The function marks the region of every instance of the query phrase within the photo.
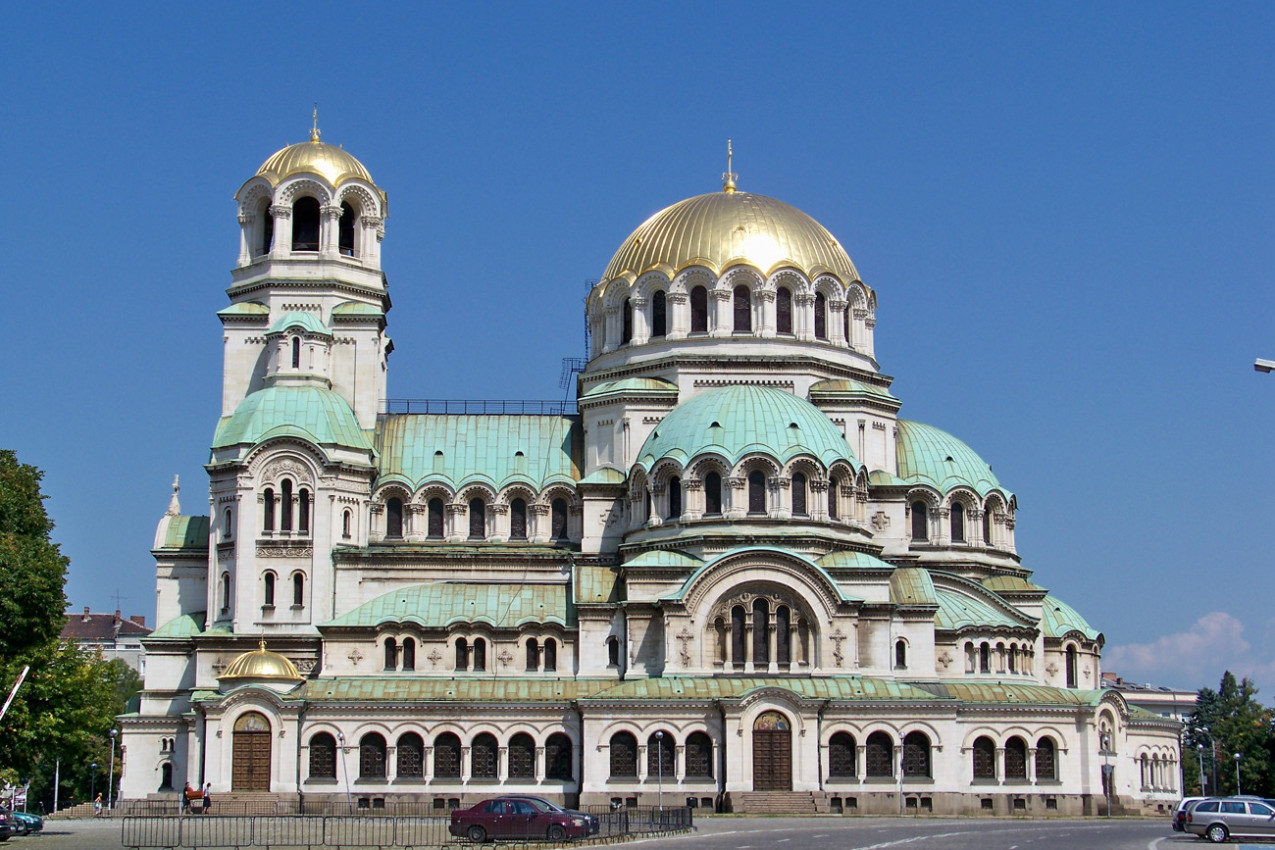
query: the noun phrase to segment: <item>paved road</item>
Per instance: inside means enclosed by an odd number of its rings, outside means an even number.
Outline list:
[[[699,819],[695,834],[662,839],[639,840],[628,845],[649,850],[866,850],[1088,850],[1183,850],[1203,846],[1195,837],[1172,833],[1166,820],[1053,820],[1043,821],[979,819],[927,820],[872,818],[782,818],[708,817]],[[13,838],[4,845],[4,850],[114,850],[121,847],[119,822],[81,820],[48,822],[45,834]],[[1264,845],[1227,845],[1232,848]]]

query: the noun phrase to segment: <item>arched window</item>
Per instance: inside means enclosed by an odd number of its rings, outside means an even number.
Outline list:
[[[286,532],[291,531],[293,527],[293,514],[292,497],[293,493],[292,484],[290,480],[285,479],[281,485],[280,530]]]
[[[751,315],[751,293],[749,287],[742,285],[734,287],[733,296],[734,331],[738,333],[751,332],[752,328]]]
[[[791,612],[788,606],[781,605],[777,607],[775,617],[776,621],[775,626],[776,663],[785,667],[791,664],[792,657],[791,634]]]
[[[808,516],[807,497],[807,480],[805,475],[801,473],[794,473],[791,480],[792,502],[792,512],[794,516],[799,516],[803,517]]]
[[[816,339],[823,340],[827,340],[828,336],[827,329],[827,301],[824,293],[816,293],[815,298],[814,328]]]
[[[542,666],[544,671],[556,671],[556,657],[557,645],[555,640],[551,638],[546,638],[543,644],[542,651]]]
[[[608,654],[608,665],[611,667],[618,667],[620,663],[620,643],[617,637],[612,636],[608,638],[606,642]]]
[[[341,214],[338,226],[338,241],[340,254],[347,256],[355,256],[355,214],[349,203],[341,202]]]
[[[903,749],[903,776],[913,778],[929,778],[931,774],[931,756],[930,741],[924,733],[917,731],[909,732],[904,738]]]
[[[672,476],[668,482],[668,512],[666,518],[671,521],[678,521],[682,514],[682,497],[680,479],[676,476]]]
[[[621,344],[629,344],[632,340],[632,310],[631,299],[626,298],[622,307],[622,327]]]
[[[1052,739],[1048,737],[1041,737],[1037,743],[1035,761],[1035,772],[1037,781],[1051,781],[1057,779],[1056,756],[1056,747]]]
[[[671,734],[665,731],[662,736],[658,732],[649,736],[647,744],[647,767],[648,777],[653,776],[674,777],[674,762],[675,742]]]
[[[705,732],[694,732],[687,737],[685,748],[685,774],[687,778],[702,779],[711,779],[713,775],[713,746],[711,738]]]
[[[271,572],[266,572],[263,577],[264,583],[264,605],[268,607],[273,607],[275,603],[275,575]]]
[[[691,291],[689,300],[690,304],[691,333],[706,333],[708,329],[708,301],[706,288],[702,286],[696,286]]]
[[[950,523],[951,538],[953,542],[965,542],[965,508],[960,502],[951,504]]]
[[[350,538],[352,533],[352,511],[348,509],[344,509],[342,517],[342,536],[346,539]]]
[[[924,541],[928,540],[928,512],[926,504],[920,501],[912,502],[911,509],[912,540],[916,541]]]
[[[865,773],[868,778],[884,778],[893,777],[893,742],[887,733],[878,730],[868,736],[865,749]]]
[[[437,778],[459,778],[461,774],[461,744],[457,735],[448,732],[437,736],[434,741],[433,754],[433,775]]]
[[[424,753],[424,747],[422,737],[413,731],[403,735],[398,739],[396,747],[396,777],[401,779],[408,778],[423,779]]]
[[[491,733],[482,733],[474,738],[471,749],[471,778],[476,779],[498,779],[497,765],[498,745],[496,738]]]
[[[766,485],[765,474],[759,470],[754,470],[749,473],[747,478],[748,490],[748,514],[766,514],[766,495],[765,491]]]
[[[442,539],[444,535],[444,504],[442,498],[434,498],[429,500],[427,510],[427,534],[429,539]]]
[[[173,790],[172,781],[173,768],[171,763],[165,762],[161,767],[161,781],[159,790],[164,791],[169,791]]]
[[[979,652],[979,673],[990,673],[990,645],[985,642],[980,645]]]
[[[228,612],[230,608],[231,590],[231,579],[228,572],[223,572],[221,578],[221,610],[223,614]]]
[[[555,733],[546,740],[545,749],[545,775],[547,779],[565,780],[569,781],[573,778],[572,761],[572,744],[570,739],[565,733]]]
[[[291,341],[291,367],[294,369],[300,369],[300,360],[301,342],[299,337],[293,337]]]
[[[704,478],[705,510],[706,515],[720,515],[722,511],[722,482],[720,474],[713,472],[708,472]]]
[[[732,608],[731,615],[731,660],[738,669],[742,669],[747,660],[747,613],[742,605],[737,605]]]
[[[983,541],[984,545],[990,547],[994,545],[992,538],[992,522],[993,512],[989,506],[988,508],[984,510],[982,519],[983,537]]]
[[[527,506],[525,500],[519,498],[513,500],[510,504],[510,540],[527,540]]]
[[[367,733],[360,741],[360,779],[384,779],[386,775],[386,743],[384,737],[377,733]]]
[[[829,742],[829,776],[835,778],[854,778],[856,774],[856,743],[854,737],[846,732],[838,732],[833,734]]]
[[[232,512],[230,508],[227,508],[224,513],[224,521],[222,529],[222,540],[230,540],[233,536]]]
[[[403,535],[403,502],[397,498],[390,498],[386,504],[386,538],[401,539]]]
[[[895,642],[895,669],[907,669],[907,645],[904,640],[900,639]]]
[[[315,252],[319,250],[320,236],[320,217],[321,213],[319,201],[311,197],[302,197],[297,199],[293,206],[292,217],[293,227],[292,250]]]
[[[398,656],[397,643],[394,638],[389,638],[385,640],[384,649],[384,670],[394,670],[397,666]]]
[[[266,488],[263,493],[263,531],[270,534],[274,528],[275,502],[275,494],[272,488]]]
[[[637,743],[635,737],[629,732],[619,732],[611,737],[609,746],[610,764],[610,778],[635,778],[637,774]]]
[[[485,659],[486,655],[486,643],[484,639],[480,638],[475,638],[472,649],[473,661],[473,670],[478,671],[486,671]]]
[[[828,514],[830,519],[835,520],[839,519],[838,495],[839,493],[839,481],[835,476],[830,478],[828,492]]]
[[[415,667],[415,651],[416,645],[414,639],[410,638],[405,638],[402,643],[401,652],[401,668],[405,671],[413,671]]]
[[[1016,736],[1010,738],[1005,744],[1005,780],[1026,780],[1027,747],[1026,742],[1021,738]]]
[[[336,763],[336,742],[333,736],[326,732],[320,732],[311,737],[309,745],[309,777],[313,779],[333,779],[337,778]]]
[[[568,532],[567,513],[568,515],[567,503],[565,499],[559,498],[553,500],[551,504],[551,539],[556,540],[563,540],[567,538]]]
[[[1074,645],[1068,645],[1066,652],[1066,687],[1074,689],[1078,687],[1078,665],[1077,652]]]
[[[309,534],[310,530],[310,514],[311,502],[310,493],[307,489],[301,488],[298,494],[298,529],[300,533],[304,535]]]
[[[540,658],[539,642],[534,638],[530,638],[526,643],[526,672],[536,672],[538,669]]]
[[[261,212],[263,222],[261,248],[260,253],[265,254],[269,253],[273,246],[274,226],[274,219],[269,198],[263,201]]]
[[[753,660],[755,665],[766,665],[770,662],[769,641],[769,606],[766,599],[754,599],[752,611],[752,634],[753,638],[752,651]]]
[[[661,338],[665,336],[667,331],[667,321],[666,298],[665,292],[661,290],[653,294],[651,307],[652,315],[651,338]]]
[[[304,604],[304,588],[305,580],[303,574],[299,573],[295,573],[292,578],[293,590],[293,598],[292,603],[294,607],[302,607]]]
[[[792,293],[787,287],[781,287],[777,289],[776,302],[776,331],[780,334],[793,334],[792,309]]]
[[[531,736],[525,733],[520,733],[515,735],[510,739],[507,752],[508,758],[508,779],[534,779],[534,763],[535,743]]]
[[[972,762],[973,776],[974,780],[987,779],[995,779],[995,744],[990,738],[983,736],[975,740],[972,751]]]
[[[468,507],[469,521],[469,540],[486,540],[486,526],[485,503],[481,498],[475,498],[470,500]]]

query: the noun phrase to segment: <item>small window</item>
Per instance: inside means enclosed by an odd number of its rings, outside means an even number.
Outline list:
[[[293,507],[292,503],[293,491],[292,482],[286,479],[281,483],[280,527],[281,531],[290,532],[293,527]]]
[[[974,779],[995,779],[995,744],[990,738],[983,736],[975,740],[972,751],[972,767]]]
[[[172,779],[173,769],[172,764],[166,762],[161,767],[161,779],[160,790],[172,790]]]
[[[833,778],[854,778],[856,774],[856,761],[857,753],[855,740],[853,736],[846,732],[838,732],[833,735],[829,742],[829,775]]]
[[[484,639],[480,638],[476,638],[473,643],[472,653],[473,657],[473,670],[478,671],[486,671],[486,643]]]
[[[1078,687],[1078,655],[1074,645],[1068,645],[1066,652],[1066,687],[1074,689]]]
[[[231,509],[227,508],[224,513],[224,521],[222,531],[222,536],[223,540],[230,540],[233,536],[232,512]]]
[[[507,753],[508,757],[508,775],[510,780],[520,779],[527,780],[534,780],[534,767],[535,743],[531,736],[525,733],[520,733],[513,736],[509,741]],[[536,814],[533,808],[528,814]]]
[[[320,203],[312,197],[301,197],[294,203],[292,215],[293,230],[292,251],[318,252],[320,245]]]
[[[510,540],[526,540],[528,535],[527,530],[527,506],[524,499],[514,499],[510,504]]]
[[[542,650],[542,665],[544,670],[548,672],[552,672],[556,671],[556,654],[557,648],[556,641],[551,638],[547,638],[544,642]]]
[[[401,539],[403,535],[403,501],[398,498],[391,498],[386,503],[386,538]]]
[[[651,334],[652,338],[661,338],[666,336],[667,326],[666,296],[663,290],[656,292],[652,298],[652,323]]]
[[[1009,780],[1026,780],[1027,749],[1026,742],[1021,738],[1016,736],[1010,738],[1005,744],[1005,778]]]
[[[497,779],[497,766],[498,746],[496,738],[489,733],[482,733],[474,738],[471,750],[471,775],[473,779]]]
[[[715,472],[709,472],[704,478],[705,510],[706,515],[720,515],[722,511],[722,483],[721,476]]]
[[[979,673],[990,673],[990,645],[984,641],[979,648]]]
[[[647,762],[648,776],[674,777],[674,757],[676,745],[672,736],[666,732],[660,733],[658,732],[649,736],[647,744]]]
[[[469,540],[485,540],[487,535],[486,526],[485,504],[483,500],[478,497],[469,501]]]
[[[423,778],[424,746],[421,736],[410,732],[401,736],[398,740],[396,750],[397,762],[396,773],[397,777],[418,779]]]
[[[263,531],[270,534],[274,528],[275,500],[275,495],[274,490],[270,488],[266,488],[263,493]]]
[[[607,639],[608,663],[609,667],[618,667],[620,663],[620,644],[617,637],[612,636]]]
[[[459,738],[453,733],[448,732],[440,735],[434,740],[433,765],[433,773],[436,778],[459,778],[461,774],[461,747]]]
[[[355,212],[347,202],[341,202],[341,214],[338,226],[338,241],[340,254],[347,256],[355,256]]]
[[[742,285],[734,287],[733,296],[734,330],[737,333],[747,333],[752,331],[751,293],[749,287]]]
[[[300,360],[301,342],[299,337],[293,337],[291,347],[291,367],[294,369],[300,369]]]
[[[915,541],[924,541],[928,540],[928,512],[926,504],[920,501],[912,502],[911,509],[911,515],[912,539]]]
[[[273,607],[275,602],[275,574],[268,572],[264,576],[264,605],[268,607]]]
[[[708,329],[708,301],[706,288],[702,286],[696,286],[691,291],[689,300],[690,304],[691,324],[690,333],[706,333]]]
[[[794,473],[791,480],[792,502],[792,512],[794,516],[804,517],[808,516],[807,497],[807,480],[805,475],[801,473]]]
[[[814,330],[816,339],[823,340],[827,340],[828,336],[827,329],[827,303],[826,296],[822,293],[816,293],[815,298]]]
[[[766,514],[766,495],[765,490],[766,486],[765,475],[761,470],[754,470],[747,476],[748,490],[748,511],[750,515]]]
[[[609,747],[610,763],[610,777],[615,778],[633,778],[637,776],[637,740],[631,733],[621,732],[612,736]]]
[[[398,656],[397,644],[395,638],[389,638],[385,641],[384,648],[384,670],[395,670],[397,666]]]
[[[953,542],[965,542],[965,511],[964,506],[960,503],[953,503],[951,508],[950,521],[951,538]]]
[[[273,246],[274,226],[274,218],[269,199],[263,201],[260,213],[263,222],[261,248],[260,254],[264,254],[269,253]]]
[[[682,497],[680,480],[676,475],[669,479],[667,488],[668,492],[668,512],[666,518],[670,521],[678,521],[682,514]]]
[[[556,540],[565,540],[568,536],[568,525],[567,521],[568,507],[565,499],[559,498],[553,500],[551,504],[551,539]]]
[[[463,672],[467,670],[469,666],[469,647],[466,638],[459,638],[455,644],[455,670],[459,672]]]
[[[930,741],[924,733],[917,731],[908,733],[904,738],[903,749],[903,776],[911,778],[927,778],[931,777]]]
[[[631,299],[625,299],[622,309],[622,327],[621,344],[629,344],[632,340],[632,310]]]
[[[895,669],[907,669],[907,645],[905,641],[901,639],[896,641],[895,648]]]
[[[428,518],[427,522],[428,528],[427,532],[429,539],[442,539],[444,536],[444,504],[441,498],[432,498],[428,504]]]
[[[360,779],[384,779],[386,775],[386,746],[385,739],[378,733],[369,733],[360,740]]]
[[[222,573],[221,581],[222,613],[228,612],[230,608],[231,590],[231,579],[229,573]]]
[[[573,779],[572,762],[572,744],[570,738],[562,733],[556,733],[548,737],[545,746],[545,773],[547,779],[569,780]]]
[[[787,287],[781,287],[777,290],[776,305],[776,331],[780,334],[793,334],[792,311],[792,293]]]
[[[871,778],[882,778],[893,777],[893,743],[888,734],[878,731],[868,736],[865,749],[865,759],[866,775]]]
[[[292,576],[293,592],[293,598],[292,603],[294,607],[302,607],[304,604],[304,591],[305,579],[302,573],[297,573]]]
[[[829,481],[828,496],[828,510],[829,518],[835,520],[839,519],[838,494],[839,496],[839,480],[835,477],[831,477]]]
[[[336,742],[333,736],[326,732],[321,732],[311,737],[309,745],[309,776],[313,779],[335,779],[337,775],[336,768]]]
[[[415,653],[416,645],[414,639],[410,638],[405,638],[402,643],[401,650],[401,669],[405,671],[414,671],[415,667]]]
[[[1035,761],[1035,767],[1036,779],[1050,781],[1057,779],[1056,768],[1056,748],[1051,738],[1043,737],[1037,743]]]
[[[352,511],[349,509],[344,509],[342,517],[342,534],[343,538],[348,539],[352,536]]]
[[[526,642],[526,672],[537,672],[538,670],[540,657],[539,644],[536,639],[532,638]]]
[[[309,534],[310,528],[310,522],[311,500],[309,491],[303,488],[299,491],[298,498],[298,529],[301,534],[305,535]]]

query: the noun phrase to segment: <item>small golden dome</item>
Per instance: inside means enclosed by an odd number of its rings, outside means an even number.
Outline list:
[[[220,682],[239,679],[278,680],[299,682],[304,680],[295,665],[283,655],[266,650],[263,638],[257,650],[244,653],[233,660],[225,669],[219,677]]]
[[[363,164],[343,149],[321,142],[316,137],[309,141],[288,146],[280,150],[267,159],[258,171],[257,176],[265,177],[274,187],[283,180],[298,173],[315,173],[322,177],[334,188],[347,179],[359,179],[373,184],[372,177]]]
[[[766,274],[782,266],[792,266],[811,278],[822,272],[833,273],[844,285],[858,280],[858,274],[845,250],[829,231],[804,212],[781,201],[766,196],[736,191],[728,180],[728,190],[685,199],[653,215],[628,237],[613,257],[602,278],[605,283],[627,272],[637,277],[655,267],[665,267],[675,274],[690,265],[705,265],[720,273],[733,264],[748,263]]]

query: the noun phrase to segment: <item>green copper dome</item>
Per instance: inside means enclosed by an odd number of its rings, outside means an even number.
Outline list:
[[[672,457],[684,463],[705,452],[723,456],[732,465],[746,455],[755,452],[770,455],[783,463],[798,455],[812,455],[826,467],[840,459],[856,464],[843,435],[819,409],[791,393],[767,387],[740,385],[707,390],[676,407],[662,420],[638,453],[638,463],[648,470],[663,458]]]
[[[959,486],[968,486],[982,496],[993,490],[1005,491],[987,463],[965,443],[944,431],[918,422],[900,419],[897,423],[897,446],[898,478],[904,481],[928,484],[943,494]]]
[[[1073,607],[1052,595],[1046,595],[1042,609],[1042,631],[1046,637],[1060,638],[1074,631],[1093,641],[1101,636]]]
[[[231,416],[222,418],[218,425],[212,447],[216,449],[244,445],[254,445],[272,437],[283,436],[299,437],[320,446],[333,446],[372,451],[372,446],[368,436],[359,426],[351,408],[341,396],[330,390],[313,386],[272,386],[251,394],[245,398]]]
[[[316,334],[331,336],[331,331],[314,315],[306,312],[294,311],[283,315],[273,323],[267,333],[272,334],[281,333],[292,327],[300,327],[303,331]]]

